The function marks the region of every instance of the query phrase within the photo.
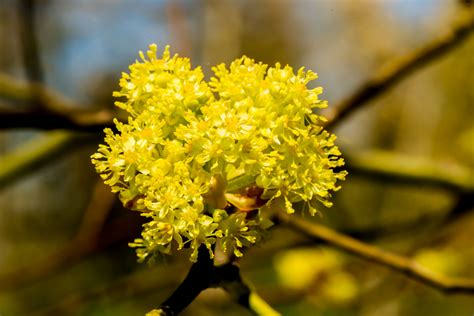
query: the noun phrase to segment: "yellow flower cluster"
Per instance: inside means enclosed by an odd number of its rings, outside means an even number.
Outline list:
[[[325,119],[313,113],[313,109],[327,107],[326,102],[317,99],[323,88],[308,89],[307,83],[317,78],[315,73],[301,69],[295,74],[291,67],[277,64],[273,68],[245,57],[235,60],[228,69],[223,63],[213,68],[215,75],[207,84],[200,67],[192,69],[189,59],[170,55],[169,48],[158,59],[156,45],[151,45],[146,57],[140,51],[141,61],[130,65],[130,74],[124,73],[120,82],[121,90],[113,95],[124,100],[115,104],[128,112],[130,116],[126,124],[115,121],[118,133],[106,128],[106,145],[100,145],[98,152],[92,155],[92,161],[104,180],[119,196],[126,207],[137,210],[150,219],[144,226],[142,238],[132,243],[141,261],[157,252],[169,253],[174,240],[180,249],[188,245],[192,249],[191,260],[196,261],[198,246],[205,245],[213,256],[216,243],[225,252],[241,256],[241,250],[255,243],[269,225],[266,219],[272,210],[278,209],[293,213],[295,202],[301,202],[311,215],[315,214],[318,203],[330,207],[331,192],[339,189],[335,181],[344,179],[346,171],[335,172],[334,168],[344,165],[339,150],[334,144],[335,137],[319,126]]]

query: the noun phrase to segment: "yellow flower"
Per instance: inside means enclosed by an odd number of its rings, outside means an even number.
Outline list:
[[[124,73],[120,82],[121,90],[113,94],[122,99],[115,104],[130,114],[127,124],[116,121],[117,133],[106,128],[105,144],[91,157],[97,171],[127,207],[140,211],[151,220],[144,227],[142,238],[132,243],[142,261],[157,252],[169,253],[173,240],[180,249],[187,245],[192,249],[191,260],[196,260],[198,247],[204,244],[213,256],[213,245],[219,243],[223,250],[240,256],[242,249],[258,241],[268,226],[268,210],[281,208],[293,214],[295,202],[302,202],[311,215],[316,214],[318,203],[330,207],[331,192],[338,190],[337,181],[345,179],[346,171],[335,172],[334,168],[344,165],[338,149],[334,144],[335,137],[319,125],[326,119],[314,113],[314,109],[327,107],[327,103],[317,98],[323,88],[308,89],[307,84],[317,78],[316,74],[301,68],[295,73],[291,67],[277,64],[273,68],[245,57],[236,60],[227,68],[223,63],[213,68],[215,75],[207,84],[200,68],[191,68],[189,59],[170,55],[168,46],[158,59],[156,45],[151,45],[146,57],[140,51],[141,61],[130,66],[130,73]]]

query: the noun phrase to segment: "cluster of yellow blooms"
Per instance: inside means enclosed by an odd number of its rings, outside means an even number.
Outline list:
[[[242,256],[241,250],[255,243],[268,226],[268,218],[273,210],[286,210],[289,214],[294,212],[294,203],[298,202],[314,216],[318,203],[330,207],[331,192],[339,189],[335,181],[344,179],[346,171],[335,172],[334,168],[344,165],[339,150],[334,144],[335,137],[320,127],[325,118],[313,113],[313,109],[327,107],[326,102],[317,99],[323,88],[308,89],[307,84],[318,77],[312,72],[301,69],[295,74],[291,67],[277,64],[273,68],[243,56],[231,63],[228,69],[223,63],[213,68],[215,76],[207,83],[200,67],[192,69],[189,59],[170,55],[169,48],[158,59],[156,45],[151,45],[146,55],[140,52],[141,61],[130,66],[130,74],[124,73],[120,82],[121,90],[113,95],[124,100],[115,104],[129,113],[128,123],[115,122],[118,133],[106,128],[105,142],[91,158],[97,170],[127,208],[137,210],[150,219],[144,226],[142,237],[130,245],[137,248],[138,259],[143,260],[156,252],[169,253],[174,239],[179,250],[187,245],[192,249],[191,260],[196,261],[199,246],[205,245],[213,257],[215,244],[226,253]]]

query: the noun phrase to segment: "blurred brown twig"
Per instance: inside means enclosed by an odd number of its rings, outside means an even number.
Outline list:
[[[168,1],[166,8],[166,12],[168,25],[173,38],[173,46],[181,54],[185,56],[189,56],[192,52],[192,43],[189,30],[189,26],[187,24],[186,14],[182,4],[176,1]]]
[[[167,315],[177,315],[182,311],[204,290],[213,287],[221,287],[229,293],[235,302],[249,310],[252,314],[259,315],[281,315],[273,309],[248,286],[243,280],[240,273],[240,269],[235,263],[231,262],[219,266],[215,266],[213,260],[210,258],[208,249],[201,244],[197,262],[192,265],[187,275],[170,297],[159,306],[159,310]]]
[[[353,254],[360,257],[385,266],[393,270],[404,274],[412,279],[416,280],[449,294],[461,293],[470,294],[474,294],[474,279],[452,278],[437,274],[429,270],[418,264],[414,260],[383,250],[379,248],[362,242],[346,235],[339,233],[329,228],[314,222],[309,222],[298,217],[280,213],[278,216],[280,222],[296,231],[316,240],[322,240],[333,246]]]
[[[19,128],[54,129],[64,129],[94,131],[100,131],[106,127],[112,127],[113,112],[105,111],[94,113],[75,113],[70,109],[79,108],[58,93],[40,84],[28,85],[4,75],[0,75],[0,97],[5,97],[16,100],[25,101],[30,100],[36,96],[42,99],[45,107],[40,113],[22,112],[0,112],[0,128],[5,129]],[[325,114],[328,118],[327,128],[332,128],[354,111],[358,109],[390,88],[410,74],[449,52],[463,42],[474,29],[474,17],[471,15],[462,22],[456,25],[450,33],[434,40],[423,47],[396,61],[365,83],[354,93],[347,98],[343,102]]]
[[[469,168],[456,165],[451,165],[441,164],[435,161],[424,158],[417,158],[386,151],[372,151],[368,152],[352,154],[346,152],[344,156],[347,163],[347,169],[352,174],[357,174],[377,179],[386,180],[393,182],[407,183],[416,185],[423,184],[435,186],[456,192],[461,192],[470,193],[474,192],[474,180],[471,175]]]
[[[11,152],[4,155],[0,158],[0,190],[16,181],[32,171],[44,165],[51,163],[52,159],[56,158],[69,149],[78,142],[79,138],[67,132],[53,131],[46,135],[42,135],[24,143]]]
[[[19,37],[21,46],[22,46],[21,53],[26,74],[29,81],[32,85],[43,82],[43,75],[41,63],[38,46],[38,42],[35,24],[35,20],[37,9],[36,0],[19,0],[18,5]],[[42,98],[34,98],[30,100],[33,108],[41,107]]]
[[[17,267],[12,271],[0,272],[0,292],[3,291],[16,289],[38,280],[69,266],[76,262],[94,254],[118,242],[131,239],[137,235],[141,224],[141,218],[131,212],[126,212],[126,216],[107,223],[105,221],[116,198],[103,183],[98,183],[95,188],[90,202],[84,213],[82,222],[75,237],[62,248],[55,252],[40,259],[33,265],[29,265]]]
[[[326,127],[331,129],[341,122],[352,113],[391,88],[399,82],[421,68],[449,52],[467,39],[474,29],[474,14],[471,14],[457,25],[447,34],[436,39],[422,47],[403,57],[390,63],[387,67],[384,67],[370,79],[359,87],[354,93],[350,95],[339,104],[326,111],[325,115],[328,119]]]
[[[48,130],[61,129],[79,131],[85,131],[100,132],[106,127],[113,127],[112,120],[115,114],[108,110],[94,111],[94,107],[79,105],[56,91],[38,82],[25,82],[15,79],[10,76],[4,74],[0,74],[0,97],[10,100],[18,102],[34,103],[41,104],[41,108],[29,109],[8,109],[0,111],[0,129],[25,128],[30,128]]]
[[[127,299],[137,295],[160,291],[172,287],[176,286],[178,282],[177,277],[181,274],[181,270],[185,271],[183,265],[176,264],[165,266],[160,266],[152,269],[148,269],[137,271],[130,275],[124,276],[115,280],[111,283],[102,284],[98,287],[92,288],[72,294],[66,296],[60,300],[54,302],[34,311],[31,311],[27,314],[33,316],[60,315],[65,315],[77,313],[80,308],[91,301],[100,301],[103,297],[113,298],[117,300],[126,298]]]

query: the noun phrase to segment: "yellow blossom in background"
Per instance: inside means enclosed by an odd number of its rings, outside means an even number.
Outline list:
[[[162,316],[166,315],[166,312],[160,309],[155,309],[151,311],[146,314],[145,316]]]
[[[443,249],[421,249],[415,254],[414,259],[417,263],[437,274],[444,275],[454,276],[462,274],[463,266],[463,262],[462,253],[455,251]]]
[[[274,257],[274,267],[279,280],[282,285],[296,291],[306,294],[308,301],[320,306],[325,304],[336,305],[343,305],[351,302],[356,298],[359,293],[356,279],[348,272],[344,268],[346,258],[336,251],[328,248],[316,248],[301,248],[288,250],[280,252]]]
[[[307,83],[317,78],[316,74],[301,68],[295,73],[291,67],[277,64],[273,68],[245,57],[235,60],[228,68],[223,63],[213,68],[215,76],[207,83],[200,67],[192,69],[189,59],[170,55],[168,46],[158,59],[156,45],[152,45],[146,55],[140,52],[141,60],[130,66],[130,73],[124,73],[120,82],[121,90],[113,94],[122,99],[115,104],[130,114],[127,124],[116,121],[117,133],[107,128],[105,142],[92,157],[96,169],[128,208],[142,212],[150,221],[144,225],[142,237],[130,245],[137,247],[138,258],[143,260],[157,252],[169,253],[173,240],[181,248],[188,246],[192,249],[191,260],[196,261],[199,245],[205,245],[213,257],[213,245],[218,243],[225,252],[242,257],[242,249],[256,243],[270,225],[268,219],[272,211],[282,210],[293,214],[295,202],[302,202],[303,210],[316,215],[318,205],[331,206],[331,192],[338,190],[337,181],[345,179],[346,171],[335,172],[334,168],[344,165],[338,149],[334,144],[335,137],[320,126],[324,118],[314,113],[314,109],[327,107],[326,102],[317,99],[323,88],[308,89]]]

